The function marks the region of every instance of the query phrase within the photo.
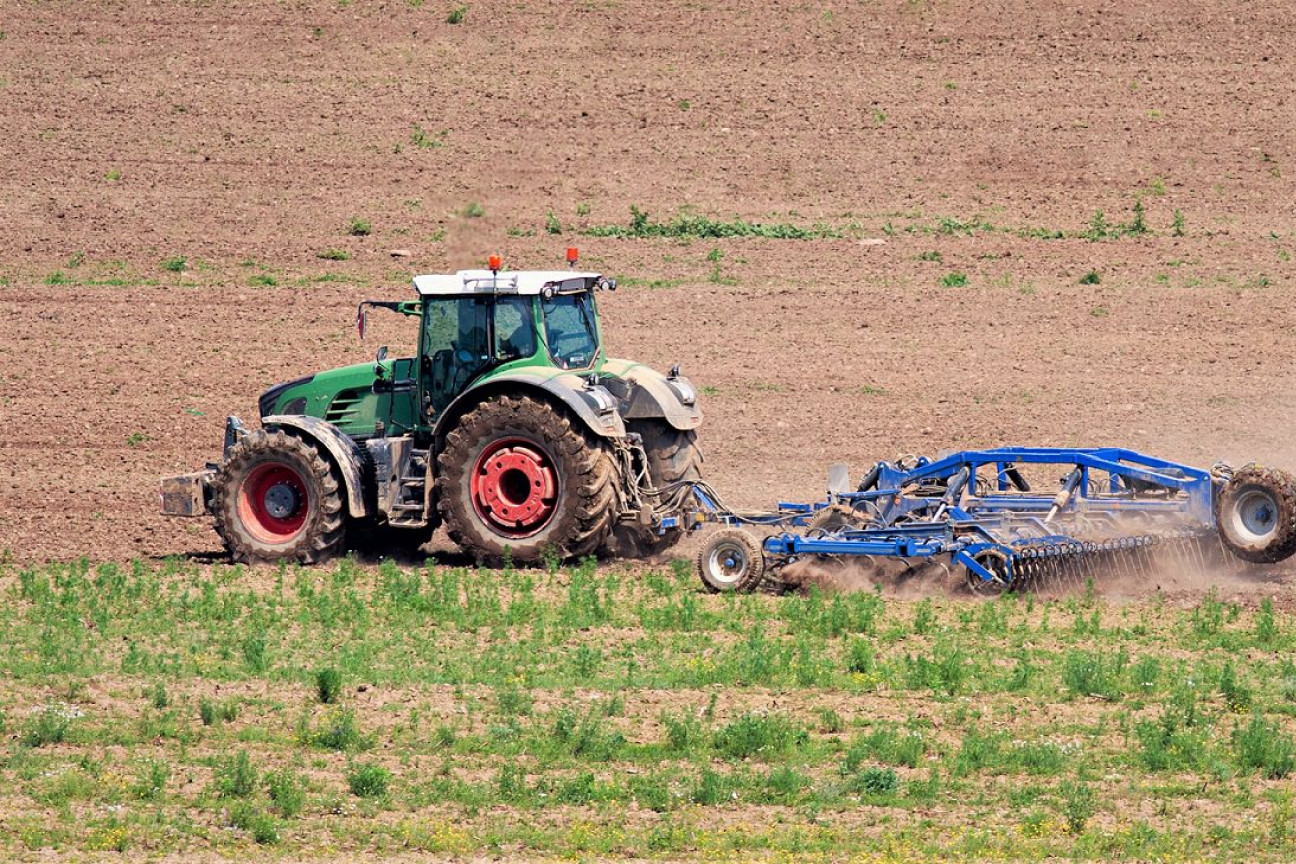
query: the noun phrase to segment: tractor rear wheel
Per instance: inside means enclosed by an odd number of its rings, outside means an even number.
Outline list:
[[[541,560],[549,550],[562,559],[591,555],[604,544],[617,514],[616,493],[619,472],[609,450],[595,436],[550,405],[527,396],[492,398],[463,416],[448,436],[438,459],[437,498],[440,513],[451,540],[480,560],[492,563],[503,561],[509,549],[513,560],[527,564]]]
[[[678,430],[664,421],[652,420],[633,424],[630,428],[641,435],[648,468],[649,479],[654,488],[661,489],[680,481],[701,480],[702,455],[696,443],[696,432],[692,430]],[[615,555],[634,558],[649,558],[662,554],[677,544],[688,531],[682,526],[666,529],[665,533],[658,533],[653,526],[635,523],[622,523],[614,527],[610,549]],[[680,509],[685,510],[695,501],[690,490],[680,497]],[[649,506],[662,502],[658,499],[650,499],[644,503]]]
[[[215,528],[235,561],[248,563],[290,560],[305,563],[322,562],[339,552],[343,545],[345,529],[340,476],[312,443],[280,431],[270,432],[262,430],[247,434],[231,448],[214,481]]]
[[[1248,562],[1264,564],[1282,561],[1296,553],[1296,478],[1284,471],[1248,464],[1237,471],[1215,498],[1215,518],[1222,542],[1233,554]]]

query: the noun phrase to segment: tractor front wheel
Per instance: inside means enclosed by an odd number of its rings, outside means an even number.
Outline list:
[[[437,498],[442,520],[452,541],[480,560],[498,564],[510,551],[513,560],[523,563],[539,562],[549,551],[563,559],[590,555],[602,546],[616,517],[617,468],[609,450],[592,435],[547,403],[523,396],[492,398],[466,414],[449,434],[438,458]]]
[[[214,481],[214,501],[215,527],[234,560],[245,563],[288,560],[312,563],[328,560],[342,548],[345,530],[341,485],[337,472],[313,444],[280,431],[260,431],[249,433],[231,448]]]

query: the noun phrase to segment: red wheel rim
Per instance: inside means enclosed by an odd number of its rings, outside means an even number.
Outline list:
[[[474,508],[479,517],[496,532],[511,537],[524,537],[536,533],[548,523],[556,507],[558,490],[557,473],[553,462],[545,451],[531,441],[514,437],[495,441],[484,449],[473,466],[470,492]]]
[[[258,465],[249,473],[240,486],[237,498],[238,515],[246,530],[259,542],[275,545],[290,541],[301,532],[310,508],[310,497],[302,475],[293,467],[283,463],[272,462]]]

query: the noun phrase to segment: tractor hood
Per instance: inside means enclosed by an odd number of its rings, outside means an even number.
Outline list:
[[[263,393],[257,404],[262,417],[273,415],[303,415],[317,417],[334,424],[343,432],[355,438],[369,437],[377,433],[379,421],[386,421],[389,410],[383,403],[384,397],[390,403],[390,389],[386,394],[375,393],[375,362],[367,362],[325,371],[276,385]],[[384,378],[389,381],[393,378],[392,367],[401,364],[402,360],[384,360],[380,365],[385,369]]]
[[[373,361],[333,369],[278,384],[266,390],[257,401],[261,417],[276,414],[303,414],[322,417],[327,408],[342,390],[367,390],[371,388],[375,379]]]

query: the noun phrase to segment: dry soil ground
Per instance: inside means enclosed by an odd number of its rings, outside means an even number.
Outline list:
[[[359,298],[409,296],[408,276],[476,264],[496,250],[514,267],[550,265],[574,242],[588,264],[622,278],[623,289],[603,301],[611,351],[660,366],[680,361],[705,394],[704,446],[710,480],[740,506],[820,492],[826,465],[969,445],[1113,443],[1207,464],[1217,458],[1293,463],[1292,319],[1294,10],[1285,4],[945,3],[472,2],[455,25],[444,2],[10,3],[0,6],[0,540],[19,560],[153,556],[216,550],[210,528],[157,515],[155,477],[196,467],[216,452],[226,413],[253,414],[254,395],[279,379],[367,358],[380,340],[399,345],[408,335],[390,320],[366,346],[356,343],[351,316]],[[665,221],[685,208],[719,219],[830,226],[835,236],[814,240],[613,239],[580,235],[591,227],[628,223],[632,204]],[[1132,224],[1141,200],[1147,233],[1086,240],[1098,209],[1109,227]],[[368,237],[348,233],[353,218],[372,223]]]
[[[410,297],[409,276],[479,264],[493,251],[518,268],[556,265],[569,243],[623,286],[601,300],[610,351],[662,367],[679,361],[704,394],[706,474],[739,507],[822,493],[826,465],[981,444],[1121,444],[1200,464],[1255,459],[1296,467],[1293,416],[1296,3],[711,2],[707,0],[396,0],[0,1],[0,592],[0,847],[7,858],[123,848],[133,855],[250,857],[259,838],[211,779],[245,748],[261,771],[291,765],[310,781],[304,815],[265,823],[284,835],[281,857],[422,849],[441,854],[716,854],[715,849],[886,855],[1127,858],[1292,857],[1295,676],[1290,663],[1296,580],[1230,581],[1220,599],[1191,587],[1187,604],[1023,597],[979,604],[845,597],[701,597],[689,579],[542,574],[540,603],[504,621],[536,589],[531,574],[509,575],[339,567],[278,574],[181,563],[66,565],[219,552],[205,521],[165,521],[157,512],[157,476],[194,469],[217,453],[226,414],[254,415],[255,395],[275,382],[410,344],[401,322],[374,316],[371,341],[359,345],[351,325],[357,300]],[[662,707],[703,708],[708,739],[771,704],[812,733],[810,749],[764,765],[703,747],[686,762],[657,748]],[[821,229],[816,240],[612,237],[596,229],[630,223],[632,206],[666,223],[680,214]],[[637,761],[592,762],[565,752],[538,766],[570,705],[595,726],[591,674]],[[378,743],[363,756],[313,745],[334,709],[312,703],[312,674],[326,662],[345,672],[344,712]],[[897,774],[838,758],[865,734],[895,739],[916,728],[929,749]],[[640,766],[676,792],[714,768],[745,795],[651,812]],[[967,767],[984,730],[1049,759],[1028,767]],[[550,807],[540,793],[592,769],[611,803]],[[388,799],[347,791],[354,757],[394,771]],[[857,768],[892,785],[883,803],[836,788]],[[1155,730],[1200,700],[1208,727]],[[832,615],[884,603],[875,628]],[[1255,759],[1247,741],[1283,745]]]

